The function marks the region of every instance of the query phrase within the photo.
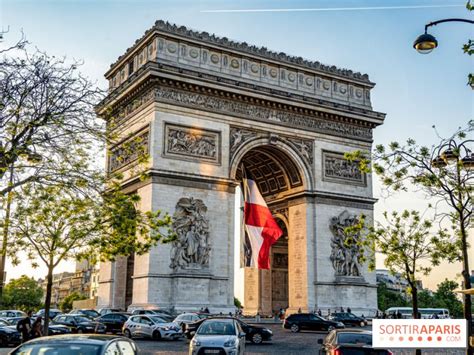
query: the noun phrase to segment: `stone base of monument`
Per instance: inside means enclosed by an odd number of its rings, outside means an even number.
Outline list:
[[[368,284],[362,276],[337,276],[335,277],[337,285],[338,284],[361,284],[368,285]]]

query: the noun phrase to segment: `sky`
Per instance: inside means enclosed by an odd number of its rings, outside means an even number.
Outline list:
[[[159,19],[218,35],[317,61],[369,74],[370,79],[377,84],[371,95],[374,110],[387,113],[385,123],[376,129],[374,135],[375,144],[406,140],[409,136],[420,143],[430,145],[437,140],[433,125],[441,136],[449,136],[458,128],[474,117],[474,91],[466,85],[467,75],[474,67],[473,58],[462,53],[462,45],[470,38],[474,38],[474,26],[464,23],[446,23],[430,28],[429,32],[438,39],[439,47],[429,55],[420,55],[412,47],[414,39],[423,32],[425,24],[438,19],[454,17],[473,18],[465,9],[463,0],[315,0],[311,1],[289,0],[262,1],[134,0],[0,0],[0,29],[9,30],[0,46],[5,46],[19,38],[22,30],[31,43],[48,54],[83,60],[82,72],[105,88],[103,75],[114,61]],[[427,201],[422,194],[403,194],[387,199],[381,197],[379,184],[375,181],[374,194],[379,200],[375,207],[376,218],[385,210],[425,207]],[[459,280],[460,265],[443,265],[422,281],[432,289],[446,277]],[[9,279],[27,273],[39,277],[45,274],[42,269],[33,272],[26,261],[19,267],[8,266],[7,272]],[[59,270],[73,269],[72,263],[64,263]],[[474,270],[474,253],[470,252],[471,264]],[[381,259],[377,265],[383,267]]]

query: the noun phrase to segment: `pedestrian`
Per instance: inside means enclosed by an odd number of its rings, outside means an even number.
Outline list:
[[[31,328],[30,337],[32,339],[40,337],[43,335],[42,332],[42,318],[40,315],[33,323]]]
[[[347,307],[347,313],[351,313],[351,308],[349,307]]]
[[[318,309],[317,313],[319,317],[320,316],[321,317],[322,316],[322,312],[321,309]]]
[[[327,316],[329,317],[331,313],[330,314],[331,311],[329,307],[327,311]]]
[[[259,323],[261,319],[260,314],[261,313],[257,312],[256,317],[256,322]]]
[[[382,319],[386,319],[387,316],[385,312],[383,312],[382,315]]]
[[[340,310],[342,312],[344,312],[344,309],[341,305]]]
[[[27,316],[19,321],[17,324],[17,331],[21,334],[22,338],[22,342],[26,342],[30,339],[30,335],[31,329],[32,328],[31,321],[32,312],[31,310],[27,312]]]
[[[208,307],[207,306],[204,310],[204,314],[205,313],[209,314],[210,312]]]
[[[299,314],[303,312],[302,311],[301,306],[298,310],[298,312]]]

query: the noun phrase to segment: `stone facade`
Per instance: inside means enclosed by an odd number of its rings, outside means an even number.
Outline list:
[[[271,255],[272,270],[245,269],[245,312],[267,314],[282,306],[289,311],[336,308],[342,306],[367,312],[376,308],[376,291],[375,274],[368,271],[366,265],[361,265],[358,274],[339,275],[331,259],[333,234],[330,221],[344,212],[353,217],[361,213],[371,216],[374,202],[371,179],[343,158],[344,152],[371,149],[373,128],[383,123],[385,115],[371,110],[370,91],[375,85],[364,75],[277,53],[159,21],[112,65],[106,76],[110,84],[110,94],[96,109],[123,138],[109,150],[108,171],[124,171],[126,178],[123,189],[140,194],[140,209],[160,209],[175,216],[174,226],[179,236],[175,243],[157,246],[147,255],[118,259],[113,263],[101,264],[98,307],[109,306],[122,308],[161,307],[189,310],[207,306],[214,312],[233,310],[234,268],[234,224],[236,189],[240,181],[242,165],[251,170],[267,203],[286,231],[285,242],[275,246]],[[140,153],[150,155],[146,166],[150,177],[145,182],[134,175],[133,167],[139,164]]]

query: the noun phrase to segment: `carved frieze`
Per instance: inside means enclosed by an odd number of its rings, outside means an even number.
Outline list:
[[[360,243],[360,233],[352,232],[349,228],[360,222],[359,221],[358,217],[350,214],[346,209],[338,216],[331,218],[329,227],[333,235],[331,242],[331,252],[330,259],[335,270],[336,276],[362,277],[361,263],[363,256],[363,252]]]
[[[220,97],[206,95],[201,93],[184,91],[174,88],[160,86],[155,92],[157,100],[179,104],[194,108],[209,110],[221,113],[237,115],[248,119],[259,120],[265,122],[274,122],[283,125],[298,128],[302,128],[317,132],[369,141],[372,139],[372,130],[368,127],[359,126],[347,123],[331,121],[320,118],[283,110],[261,106],[243,101],[233,100]]]
[[[149,151],[149,131],[147,130],[127,139],[120,143],[115,147],[111,149],[108,158],[108,172],[113,172],[139,159],[140,155],[141,156],[147,155]]]
[[[182,159],[191,160],[204,161],[216,164],[220,164],[220,132],[172,124],[165,124],[165,138],[164,136],[165,144],[164,156]]]
[[[313,141],[311,140],[303,139],[289,138],[285,138],[288,143],[299,153],[299,155],[308,166],[311,167],[313,166]]]
[[[232,157],[236,151],[246,142],[251,139],[259,136],[259,133],[253,130],[249,130],[244,128],[236,127],[231,127],[230,130],[230,152]]]
[[[323,180],[341,183],[350,183],[363,186],[366,186],[366,175],[362,172],[360,170],[357,162],[352,162],[345,159],[343,153],[337,153],[333,152],[323,151],[322,155],[323,169]]]
[[[202,200],[191,197],[183,197],[178,202],[176,206],[176,210],[173,216],[173,229],[176,234],[176,238],[172,243],[170,268],[174,270],[186,269],[191,270],[202,269],[208,267],[210,254],[209,231],[209,220],[207,216],[207,208]]]

